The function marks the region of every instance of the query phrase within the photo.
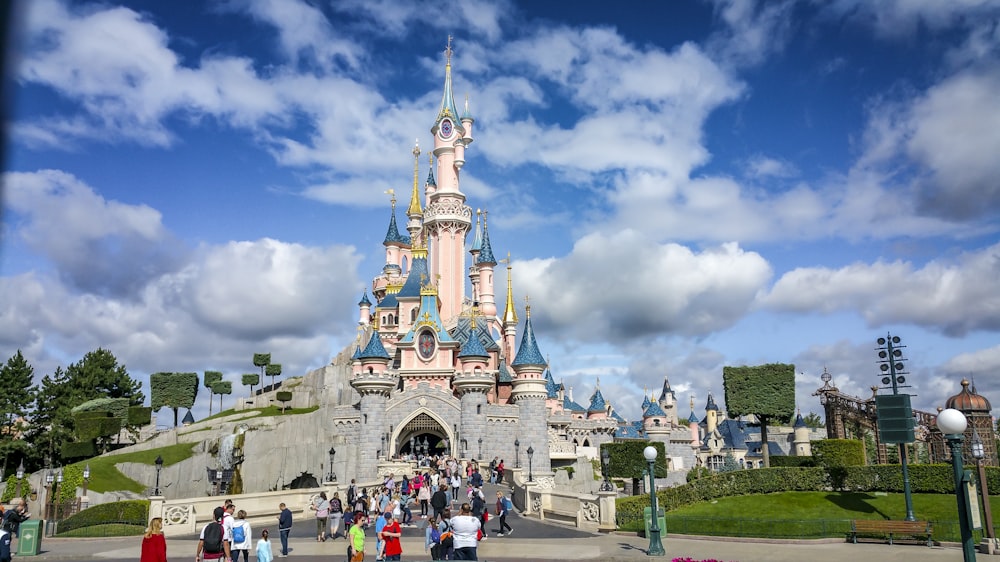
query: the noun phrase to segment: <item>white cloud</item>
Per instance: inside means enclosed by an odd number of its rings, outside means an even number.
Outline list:
[[[726,26],[723,31],[718,31],[708,40],[709,48],[721,60],[728,64],[740,66],[759,64],[770,55],[783,50],[791,35],[794,1],[771,1],[759,2],[755,0],[713,0],[717,17]]]
[[[1000,277],[1000,245],[994,245],[980,250],[964,253],[952,259],[940,258],[919,267],[907,262],[898,261],[890,262],[878,261],[872,264],[857,263],[836,269],[824,267],[802,267],[785,273],[761,301],[764,306],[780,311],[829,313],[844,310],[858,311],[871,326],[899,323],[913,324],[954,336],[961,336],[972,330],[1000,330],[1000,287],[994,281]]]
[[[875,2],[864,0],[834,0],[822,2],[823,9],[836,18],[848,18],[858,23],[872,27],[881,34],[887,37],[913,36],[918,30],[918,26],[923,25],[935,31],[958,25],[974,22],[995,15],[1000,5],[994,0],[955,0],[943,2],[936,0],[886,0]]]
[[[676,244],[656,244],[635,231],[623,231],[613,235],[589,234],[577,241],[572,252],[565,258],[514,262],[514,290],[519,294],[528,294],[537,304],[533,309],[533,317],[542,330],[553,331],[581,341],[606,341],[621,342],[658,334],[702,335],[730,326],[744,315],[771,275],[771,269],[760,255],[740,249],[737,244],[726,244],[697,253]]]

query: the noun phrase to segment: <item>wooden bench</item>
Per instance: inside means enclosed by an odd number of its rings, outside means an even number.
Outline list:
[[[934,546],[931,538],[932,526],[929,521],[884,520],[880,519],[862,519],[860,520],[853,520],[851,524],[852,528],[851,535],[852,542],[856,544],[858,535],[869,535],[888,536],[889,544],[893,544],[894,536],[925,537],[927,546]]]

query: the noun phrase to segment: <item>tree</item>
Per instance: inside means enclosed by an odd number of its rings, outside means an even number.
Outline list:
[[[291,391],[278,391],[276,394],[276,399],[282,403],[282,412],[284,414],[287,403],[292,400],[293,395]]]
[[[25,359],[19,349],[14,356],[10,357],[0,371],[0,427],[0,453],[4,458],[3,474],[10,474],[12,467],[17,465],[14,458],[23,458],[27,443],[22,439],[22,433],[26,425],[23,421],[29,413],[35,391],[33,383],[33,368]]]
[[[223,374],[217,371],[205,371],[203,378],[203,386],[209,389],[210,393],[210,407],[209,414],[211,417],[212,409],[212,404],[215,394],[212,388],[214,384],[222,380]]]
[[[767,364],[758,366],[724,367],[723,372],[726,408],[730,416],[754,415],[761,423],[761,448],[765,467],[770,467],[767,428],[769,422],[789,424],[794,413],[795,396],[794,375],[794,364]]]
[[[282,372],[282,368],[281,364],[270,364],[266,366],[266,372],[268,377],[269,375],[272,379],[272,383],[271,387],[273,390],[275,382],[274,383],[275,377],[280,376]]]
[[[211,387],[212,394],[218,394],[220,397],[220,414],[223,410],[222,403],[222,395],[228,395],[232,393],[232,383],[229,381],[220,381],[215,382]]]
[[[178,373],[174,372],[158,372],[150,375],[151,407],[154,411],[159,411],[163,406],[172,409],[174,416],[174,426],[178,426],[178,408],[192,408],[195,402],[199,386],[197,373],[191,372]]]
[[[61,457],[60,443],[72,441],[74,425],[70,409],[78,403],[76,397],[72,396],[67,374],[61,367],[57,367],[53,374],[44,376],[36,393],[33,408],[33,418],[26,436],[26,441],[34,445],[30,452],[31,466],[35,468],[60,464]]]
[[[261,369],[261,378],[262,381],[265,374],[265,367],[270,364],[271,358],[270,353],[255,353],[252,360],[254,365]]]
[[[732,452],[727,452],[724,458],[723,464],[721,468],[721,472],[730,472],[740,470],[741,468],[738,462],[735,458]]]
[[[822,427],[824,423],[821,417],[817,414],[811,411],[808,415],[803,418],[803,422],[804,422],[806,426],[812,429],[818,429]]]
[[[250,387],[250,396],[252,399],[253,393],[253,387],[258,384],[260,384],[260,375],[254,373],[242,374],[242,385]]]
[[[82,360],[67,367],[67,377],[71,385],[87,399],[102,397],[115,398],[128,398],[130,405],[141,405],[146,398],[141,391],[141,382],[135,380],[130,377],[124,365],[118,365],[116,357],[108,350],[98,348],[97,350],[87,353]]]
[[[633,441],[624,441],[616,443],[605,443],[600,445],[602,452],[606,447],[609,452],[608,477],[632,479],[632,489],[637,491],[639,488],[638,481],[649,468],[643,452],[646,447],[652,445],[657,449],[657,456],[654,465],[654,474],[656,478],[667,478],[667,458],[665,452],[664,444],[659,442]]]

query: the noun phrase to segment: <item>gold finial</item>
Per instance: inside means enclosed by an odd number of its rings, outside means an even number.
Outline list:
[[[689,402],[691,410],[693,411],[694,407],[695,401],[694,395],[690,395],[690,402]]]
[[[449,67],[450,65],[453,52],[451,44],[452,44],[452,36],[449,34],[448,36],[446,50],[445,49],[446,59],[446,63]]]
[[[407,214],[412,217],[422,215],[422,209],[420,201],[418,184],[419,180],[419,156],[421,153],[419,146],[419,139],[416,139],[414,148],[412,152],[414,157],[413,182],[410,205],[407,210]]]
[[[530,297],[526,294],[524,298],[525,299],[526,307],[526,315],[529,319],[530,317],[530,310],[531,306],[530,303]]]
[[[415,139],[415,144],[413,149],[412,152],[415,158],[419,157],[421,153],[419,146],[419,139]]]

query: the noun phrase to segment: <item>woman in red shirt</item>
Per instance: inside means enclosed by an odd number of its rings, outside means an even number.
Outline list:
[[[162,518],[153,518],[150,522],[149,526],[146,530],[142,540],[140,562],[167,562],[166,545],[164,536],[162,530]]]

